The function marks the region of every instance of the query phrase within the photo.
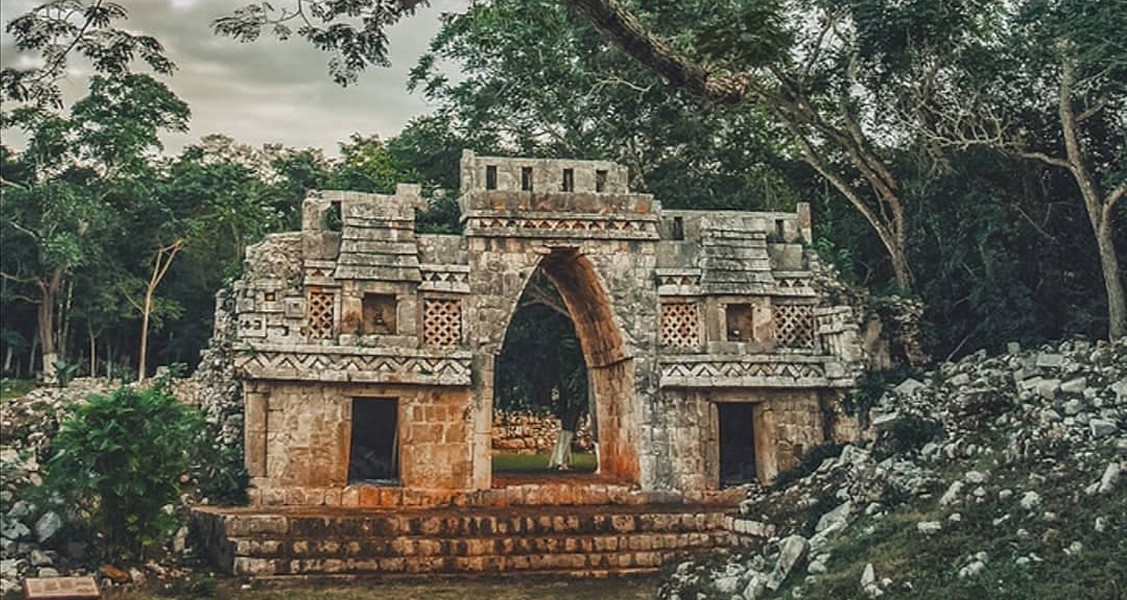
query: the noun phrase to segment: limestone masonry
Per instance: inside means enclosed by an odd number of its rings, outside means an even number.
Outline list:
[[[742,477],[766,481],[794,464],[805,450],[853,430],[850,420],[836,411],[836,394],[853,383],[864,362],[855,310],[835,303],[814,284],[820,272],[812,250],[810,208],[800,204],[796,213],[665,211],[652,196],[628,191],[626,168],[607,162],[478,157],[467,151],[461,160],[462,235],[416,234],[415,210],[426,206],[417,186],[401,184],[393,195],[334,192],[312,193],[304,202],[302,231],[273,235],[247,251],[245,274],[235,285],[236,369],[244,384],[246,465],[253,479],[252,502],[262,505],[360,505],[362,498],[450,497],[495,486],[490,466],[494,363],[525,284],[539,268],[558,289],[575,324],[589,371],[600,479],[638,491],[698,497]]]

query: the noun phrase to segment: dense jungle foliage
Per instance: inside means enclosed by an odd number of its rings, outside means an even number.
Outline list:
[[[396,181],[422,183],[433,205],[418,221],[422,231],[457,232],[457,169],[459,152],[610,159],[629,166],[633,189],[654,193],[669,208],[784,210],[801,201],[813,204],[818,251],[851,281],[876,291],[918,295],[925,302],[924,347],[936,358],[1060,337],[1122,335],[1122,314],[1108,298],[1122,297],[1127,240],[1127,93],[1127,51],[1120,40],[1127,14],[1115,0],[1053,0],[928,2],[735,0],[724,2],[494,0],[449,16],[406,84],[438,107],[386,141],[359,133],[340,143],[339,158],[315,148],[249,147],[221,134],[207,136],[175,156],[160,153],[159,133],[185,129],[191,109],[157,78],[131,71],[132,60],[143,60],[159,77],[172,71],[158,42],[135,34],[88,36],[124,31],[125,9],[107,15],[83,1],[66,27],[35,10],[5,23],[23,51],[33,56],[85,55],[99,72],[84,99],[63,108],[55,85],[66,60],[28,71],[3,69],[3,130],[25,132],[26,148],[1,147],[0,366],[5,375],[26,377],[47,367],[134,377],[147,322],[147,365],[195,361],[210,335],[214,292],[239,273],[243,250],[269,233],[297,228],[301,200],[308,189],[392,190]],[[331,74],[345,84],[368,64],[387,59],[383,28],[412,12],[396,2],[316,2],[330,27],[296,33],[340,54]],[[261,7],[218,21],[217,32],[248,40],[270,26],[275,14]]]

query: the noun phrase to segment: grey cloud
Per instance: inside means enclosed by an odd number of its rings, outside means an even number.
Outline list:
[[[296,147],[320,147],[331,153],[353,132],[389,137],[397,133],[412,117],[429,112],[425,101],[405,90],[407,74],[439,28],[439,16],[443,11],[462,10],[467,0],[440,1],[398,24],[390,32],[392,68],[369,68],[357,84],[342,89],[328,78],[326,64],[328,57],[300,39],[282,43],[267,37],[248,45],[211,34],[211,21],[240,5],[229,0],[164,0],[125,3],[130,12],[129,28],[158,37],[179,68],[173,77],[165,79],[170,88],[189,104],[193,112],[190,133],[165,136],[166,152],[173,152],[209,133],[226,133],[240,142],[255,145],[277,142]],[[34,1],[5,2],[5,21],[34,5]],[[84,79],[68,81],[65,88],[72,102],[86,90]],[[2,41],[4,66],[17,60],[9,38],[5,35]]]

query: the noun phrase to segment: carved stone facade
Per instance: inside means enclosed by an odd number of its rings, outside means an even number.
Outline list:
[[[609,162],[478,157],[467,151],[462,158],[461,206],[465,229],[462,235],[415,234],[414,214],[424,203],[416,186],[400,185],[394,195],[316,192],[304,201],[302,232],[273,235],[248,250],[245,274],[236,285],[238,336],[236,365],[245,386],[247,462],[256,503],[353,505],[396,486],[395,498],[442,496],[492,488],[493,366],[526,283],[538,269],[556,286],[573,320],[588,368],[598,444],[599,478],[646,492],[699,495],[722,486],[726,448],[734,434],[754,441],[754,474],[764,481],[796,463],[803,451],[833,438],[846,418],[835,411],[837,393],[852,385],[863,363],[856,319],[849,307],[835,305],[815,290],[810,214],[804,204],[794,213],[665,211],[652,196],[628,191],[626,169]],[[366,433],[357,428],[361,403],[370,400],[390,409],[379,418],[391,422],[390,481],[359,481],[350,469]]]

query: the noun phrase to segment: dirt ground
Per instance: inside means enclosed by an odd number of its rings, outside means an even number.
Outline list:
[[[652,600],[658,580],[652,575],[600,579],[540,579],[521,577],[502,579],[459,580],[455,579],[369,581],[334,584],[284,584],[255,582],[246,590],[240,582],[228,580],[220,581],[213,591],[169,589],[154,586],[144,590],[110,590],[104,595],[109,600],[145,600],[210,598],[240,600],[555,600]]]

